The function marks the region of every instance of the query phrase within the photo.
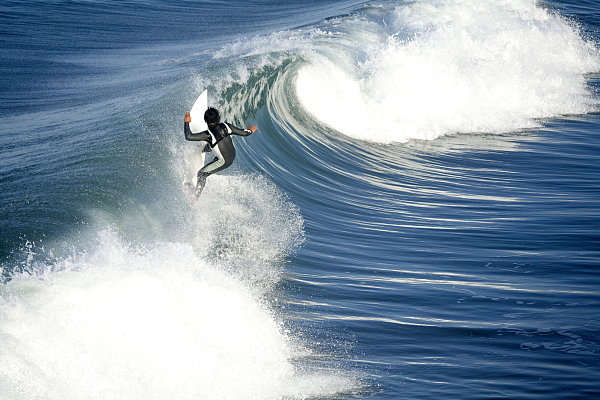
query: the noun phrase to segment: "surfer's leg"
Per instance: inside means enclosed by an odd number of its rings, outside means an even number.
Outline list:
[[[211,174],[219,171],[223,169],[223,165],[226,163],[224,159],[220,159],[216,157],[215,158],[215,159],[206,165],[200,170],[199,170],[198,174],[203,173]]]
[[[229,167],[232,163],[235,156],[235,149],[232,145],[228,146],[222,145],[221,142],[211,150],[215,153],[215,159],[198,171],[198,177],[196,189],[196,197],[199,197],[201,192],[205,186],[206,178],[210,175]]]
[[[200,170],[197,175],[197,179],[196,192],[195,194],[197,199],[199,197],[205,185],[205,184],[207,177],[211,174],[203,172]]]
[[[215,159],[211,162],[203,167],[201,171],[203,172],[214,173],[218,172],[230,166],[235,158],[235,149],[232,143],[228,144],[226,139],[224,139],[211,149],[215,155]]]
[[[225,161],[215,157],[215,159],[211,162],[198,171],[197,176],[196,193],[196,197],[198,198],[205,186],[206,180],[208,176],[222,169],[223,164],[225,164]]]

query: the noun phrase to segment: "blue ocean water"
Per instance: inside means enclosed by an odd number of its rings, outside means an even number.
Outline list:
[[[0,266],[0,399],[440,399],[591,399],[600,396],[600,110],[600,6],[594,1],[469,0],[371,1],[215,1],[9,0],[0,4]],[[239,126],[256,124],[260,129],[248,138],[236,138],[237,157],[233,167],[209,178],[200,202],[190,207],[181,183],[186,172],[185,156],[196,148],[182,136],[183,116],[204,88],[225,119]]]

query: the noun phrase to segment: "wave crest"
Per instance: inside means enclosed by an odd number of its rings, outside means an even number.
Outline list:
[[[476,1],[460,2],[425,1],[396,5],[392,10],[378,10],[378,16],[384,15],[383,22],[377,24],[365,17],[357,16],[347,23],[340,37],[331,39],[328,51],[314,51],[309,56],[310,61],[298,73],[296,83],[298,96],[305,109],[325,124],[351,137],[379,142],[403,142],[410,139],[432,139],[450,133],[502,133],[539,126],[537,119],[567,114],[580,114],[593,111],[599,102],[588,91],[585,74],[600,70],[600,55],[595,45],[582,39],[576,27],[560,17],[537,6],[531,1],[509,0],[501,2]]]

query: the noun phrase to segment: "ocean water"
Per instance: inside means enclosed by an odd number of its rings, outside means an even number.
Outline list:
[[[516,0],[319,1],[5,0],[0,5],[0,399],[594,399],[600,395],[600,6],[593,0],[546,1]],[[196,148],[182,136],[183,116],[204,88],[225,119],[239,126],[258,125],[257,133],[235,141],[238,154],[234,166],[209,178],[200,202],[190,207],[181,183],[186,172],[184,157]]]

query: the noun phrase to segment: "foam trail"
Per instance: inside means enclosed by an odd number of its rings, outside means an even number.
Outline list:
[[[582,39],[576,28],[557,15],[539,7],[531,0],[508,0],[497,2],[480,0],[449,2],[433,0],[397,4],[393,9],[385,11],[381,8],[386,24],[376,24],[366,19],[357,19],[347,22],[343,38],[353,37],[356,44],[350,48],[346,40],[339,40],[338,52],[343,48],[344,57],[332,56],[333,52],[315,52],[309,56],[309,62],[298,73],[296,83],[297,94],[304,108],[320,121],[349,136],[383,143],[402,142],[411,139],[433,139],[442,135],[460,132],[477,133],[502,133],[539,126],[535,119],[592,112],[598,103],[588,92],[584,74],[600,70],[600,57],[594,45]]]

